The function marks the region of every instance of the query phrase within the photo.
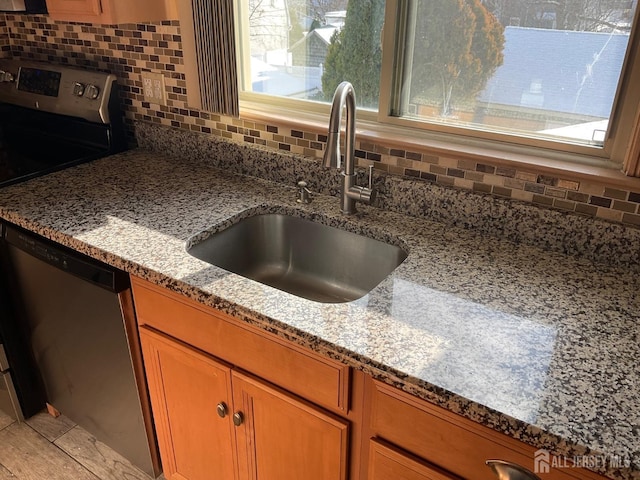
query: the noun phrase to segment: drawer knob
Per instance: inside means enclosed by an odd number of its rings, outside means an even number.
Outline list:
[[[239,426],[243,423],[244,419],[242,412],[235,412],[233,416],[233,422],[235,426]]]
[[[487,460],[486,463],[493,471],[499,480],[540,480],[539,477],[530,471],[523,467],[513,463],[500,460]]]
[[[227,406],[224,402],[220,402],[217,406],[217,412],[219,416],[219,417],[223,418],[227,415],[228,411]]]

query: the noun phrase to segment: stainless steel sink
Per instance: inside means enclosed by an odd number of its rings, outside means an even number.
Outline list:
[[[323,303],[338,303],[351,301],[362,297],[377,285],[399,265],[408,255],[403,249],[371,238],[293,216],[281,214],[263,214],[247,218],[187,248],[188,253],[197,258],[224,269],[301,297]]]

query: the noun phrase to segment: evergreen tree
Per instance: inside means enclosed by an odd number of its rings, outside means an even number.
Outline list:
[[[453,104],[457,102],[473,101],[503,60],[504,28],[486,9],[478,0],[438,0],[440,1],[419,2],[412,68],[411,90],[417,103],[440,105],[441,116],[451,115]]]
[[[473,100],[503,61],[504,28],[479,0],[432,0],[418,2],[411,76],[411,87],[417,102],[439,105],[442,116],[450,115],[453,103]],[[323,92],[326,99],[330,101],[338,84],[346,79],[354,85],[358,106],[376,108],[378,104],[381,63],[381,32],[384,14],[384,0],[351,0],[348,5],[344,29],[333,36],[325,62],[325,68],[322,80]]]
[[[384,0],[352,0],[348,4],[344,28],[333,35],[325,62],[325,67],[322,79],[323,92],[327,100],[331,100],[338,84],[345,80],[351,82],[355,89],[358,106],[362,107],[377,108],[378,103],[381,62],[381,33],[384,16]]]
[[[344,35],[345,29],[337,31],[332,35],[324,65],[324,69],[322,79],[322,84],[324,99],[330,101],[338,85],[345,80],[345,71],[346,69],[344,65],[345,55],[343,55],[343,47]],[[356,90],[356,95],[358,102],[360,97],[360,92]]]

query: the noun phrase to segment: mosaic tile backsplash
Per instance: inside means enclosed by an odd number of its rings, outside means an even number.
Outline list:
[[[173,21],[139,24],[113,25],[95,25],[53,21],[46,16],[0,14],[0,55],[81,66],[109,71],[117,75],[127,122],[134,142],[134,121],[150,122],[222,137],[249,146],[253,144],[319,159],[327,138],[323,133],[217,115],[192,109],[187,106],[186,87],[179,22]],[[640,227],[640,191],[627,191],[598,184],[546,176],[530,171],[523,171],[491,164],[435,156],[426,151],[391,148],[362,141],[356,144],[356,153],[360,166],[374,164],[377,171],[413,178],[424,182],[484,193],[491,196],[523,202]],[[164,74],[167,106],[154,104],[143,101],[141,76],[143,70]]]

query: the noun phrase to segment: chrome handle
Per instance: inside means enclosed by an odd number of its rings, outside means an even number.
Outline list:
[[[499,480],[541,480],[538,476],[525,468],[517,464],[501,460],[487,460],[486,463],[492,470]]]
[[[377,195],[377,191],[373,187],[373,164],[367,168],[369,168],[369,172],[368,187],[355,185],[351,186],[345,193],[346,197],[353,200],[358,201],[371,205],[375,200]],[[352,213],[356,210],[350,211],[347,213]],[[347,212],[345,209],[343,209],[343,212]]]
[[[220,417],[223,418],[227,415],[228,411],[227,405],[223,402],[220,402],[217,406],[217,412]]]
[[[242,412],[235,412],[233,416],[233,422],[236,427],[240,426],[243,423],[244,419]]]

